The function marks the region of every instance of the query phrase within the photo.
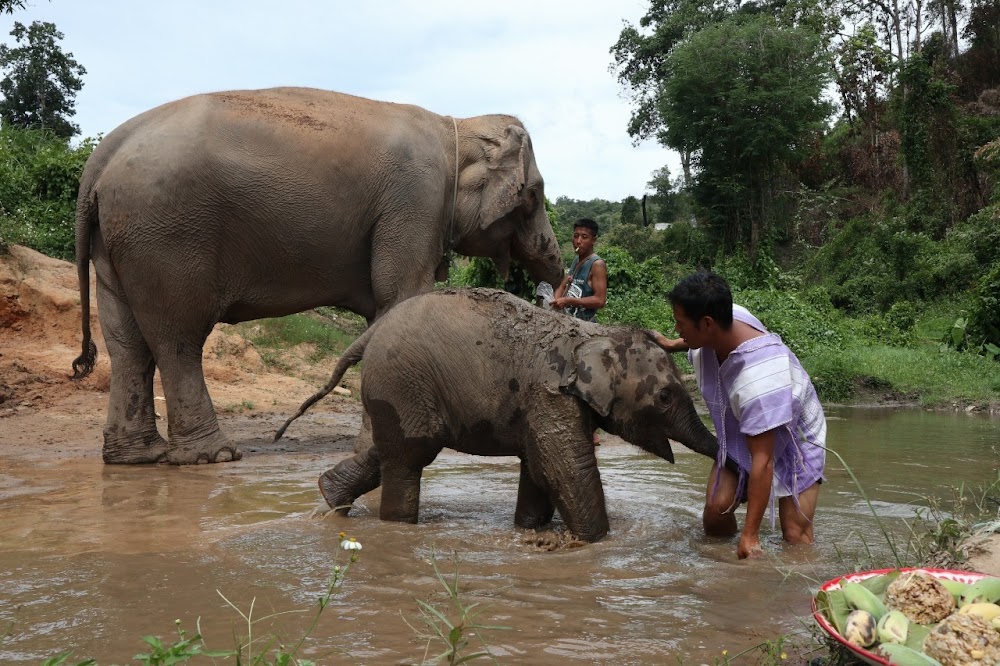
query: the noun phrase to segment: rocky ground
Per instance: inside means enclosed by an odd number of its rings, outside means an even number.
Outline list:
[[[98,322],[93,271],[91,281],[92,326],[99,353],[94,372],[82,381],[70,381],[71,363],[81,352],[81,313],[76,266],[15,245],[7,255],[0,255],[0,458],[99,457],[110,378],[110,365]],[[310,395],[325,382],[334,362],[316,364],[309,361],[310,349],[296,348],[282,355],[282,372],[275,372],[262,361],[260,353],[230,326],[219,324],[205,345],[204,364],[206,379],[224,430],[251,451],[292,447],[315,438],[328,440],[333,432],[336,446],[347,450],[360,422],[360,405],[356,398],[359,380],[356,370],[349,372],[343,383],[353,396],[333,396],[319,403],[294,426],[294,433],[275,444],[269,435]],[[984,532],[964,545],[968,558],[963,567],[1000,576],[1000,535]],[[157,398],[158,411],[166,417],[165,400]],[[154,387],[155,396],[162,396],[158,375]],[[957,563],[944,561],[931,564],[948,567]],[[0,472],[0,495],[4,495],[3,476]]]

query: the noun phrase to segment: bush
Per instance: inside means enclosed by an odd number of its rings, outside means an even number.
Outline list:
[[[512,264],[506,282],[501,276],[492,260],[484,257],[474,257],[470,258],[457,258],[449,271],[449,285],[457,287],[481,287],[503,289],[532,302],[534,298],[536,284],[532,281],[526,270],[518,264]],[[559,285],[552,285],[555,289]]]
[[[758,317],[769,330],[779,335],[785,343],[798,357],[822,347],[842,346],[849,333],[841,315],[837,313],[829,302],[822,303],[817,292],[811,293],[811,298],[803,298],[797,292],[784,290],[735,289],[733,301],[746,307]]]
[[[864,217],[852,220],[812,257],[805,267],[807,277],[827,287],[834,305],[847,312],[858,315],[884,314],[900,299],[916,303],[958,293],[970,287],[969,275],[975,275],[978,250],[973,250],[977,242],[987,240],[980,234],[984,229],[957,235],[945,241],[935,241],[925,232],[909,230],[909,215],[905,211],[899,215],[879,219]]]
[[[855,392],[855,369],[839,354],[821,354],[811,360],[808,370],[810,377],[818,396],[822,402],[837,402],[844,403],[850,401]]]
[[[1000,261],[996,261],[985,275],[981,278],[977,287],[968,322],[968,333],[971,343],[977,347],[989,345],[1000,348]],[[990,352],[989,347],[985,349]]]
[[[607,306],[598,312],[598,318],[602,323],[625,324],[660,330],[673,330],[672,309],[665,296],[670,287],[665,275],[664,265],[658,257],[650,257],[640,263],[625,250],[619,247],[607,246],[600,252],[607,265],[608,281]]]
[[[15,243],[25,245],[47,255],[71,261],[75,254],[75,209],[80,175],[97,141],[86,139],[77,147],[71,146],[67,141],[44,131],[28,130],[5,126],[0,128],[0,249]]]
[[[625,294],[631,292],[639,292],[663,297],[669,289],[667,281],[665,277],[663,264],[659,257],[651,257],[641,262],[637,261],[628,251],[618,247],[608,246],[602,250],[601,255],[607,264],[608,286],[609,297],[613,294]]]
[[[712,260],[715,254],[715,245],[703,227],[694,227],[687,223],[679,222],[661,232],[662,246],[676,252],[676,262],[682,265],[707,267],[712,265]]]

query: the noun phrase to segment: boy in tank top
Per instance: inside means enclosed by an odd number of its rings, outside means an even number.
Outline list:
[[[576,254],[568,273],[555,292],[551,307],[556,310],[564,310],[572,316],[585,321],[594,321],[598,310],[606,305],[607,277],[606,264],[604,260],[594,253],[594,246],[599,234],[599,227],[593,219],[583,218],[576,221],[572,240]],[[599,445],[599,438],[596,430],[593,435],[594,446]]]
[[[607,274],[605,261],[593,252],[599,233],[599,227],[595,221],[587,218],[583,218],[576,221],[572,240],[576,254],[569,271],[555,292],[551,305],[555,310],[564,310],[576,318],[587,321],[594,321],[597,310],[606,306]]]

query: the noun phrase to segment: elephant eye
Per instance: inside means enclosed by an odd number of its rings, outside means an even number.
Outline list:
[[[670,393],[668,389],[661,389],[658,393],[658,399],[662,402],[668,402],[670,398]]]

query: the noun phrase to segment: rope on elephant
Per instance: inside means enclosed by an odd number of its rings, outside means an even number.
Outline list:
[[[452,117],[455,139],[455,174],[453,186],[453,197],[451,210],[451,214],[445,248],[444,259],[449,270],[452,264],[453,253],[452,249],[453,245],[453,232],[457,206],[457,195],[459,175],[459,141],[456,118]],[[447,282],[450,286],[450,269]]]

